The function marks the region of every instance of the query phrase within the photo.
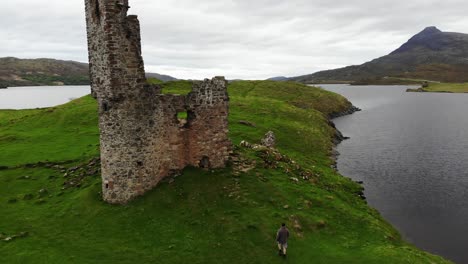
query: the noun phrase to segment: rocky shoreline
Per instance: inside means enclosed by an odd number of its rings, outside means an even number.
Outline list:
[[[363,110],[353,105],[352,105],[346,110],[341,112],[333,113],[329,115],[329,125],[335,129],[335,134],[333,140],[333,145],[334,145],[331,151],[331,155],[330,156],[333,161],[332,167],[337,170],[337,164],[336,162],[337,158],[340,154],[336,149],[337,146],[343,141],[349,139],[349,137],[344,136],[336,127],[335,123],[332,120],[339,117],[350,115],[356,112],[362,111]]]
[[[337,171],[338,171],[337,164],[337,159],[340,154],[337,149],[337,147],[341,142],[350,138],[345,136],[337,129],[335,124],[332,120],[332,119],[343,116],[350,115],[356,112],[362,111],[363,110],[353,105],[350,108],[342,112],[336,113],[331,114],[329,118],[329,125],[333,127],[335,130],[335,134],[333,140],[333,146],[331,150],[330,157],[331,158],[333,163],[332,163],[331,167]],[[361,190],[358,194],[361,198],[361,199],[365,200],[367,199],[364,193],[364,189],[363,184],[365,184],[361,181],[356,181],[360,186],[361,184]]]
[[[329,115],[329,119],[333,119],[344,116],[354,114],[352,113],[358,112],[363,110],[353,105],[351,105],[347,110],[340,112],[332,113]]]

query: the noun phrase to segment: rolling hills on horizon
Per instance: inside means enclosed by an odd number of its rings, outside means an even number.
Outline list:
[[[0,58],[0,87],[34,86],[49,85],[89,85],[89,67],[87,63],[43,58],[37,59],[21,59],[13,57]],[[173,77],[156,73],[147,73],[147,77],[156,78],[163,81],[172,81],[177,79]]]
[[[289,80],[307,83],[315,83],[339,81],[356,82],[376,81],[385,79],[388,77],[394,77],[402,79],[420,79],[444,82],[468,82],[468,34],[451,32],[443,32],[435,27],[428,27],[414,36],[399,48],[387,55],[373,60],[360,65],[355,65],[337,69],[317,72],[312,74],[289,78]]]
[[[311,74],[289,78],[283,76],[271,78],[268,80],[281,81],[296,81],[304,83],[345,82],[368,83],[377,83],[388,82],[386,77],[394,77],[401,80],[413,79],[446,82],[468,82],[468,34],[449,32],[443,32],[435,27],[428,27],[411,38],[399,48],[387,55],[359,65],[354,65],[342,68],[322,71]],[[89,85],[88,63],[50,59],[20,59],[12,57],[0,58],[0,87],[55,85]],[[155,78],[165,81],[178,80],[171,76],[154,73],[147,73],[147,77]],[[394,83],[396,78],[389,81]]]

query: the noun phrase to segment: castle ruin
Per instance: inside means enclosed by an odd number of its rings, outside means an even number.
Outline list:
[[[228,116],[229,98],[227,92],[227,83],[222,76],[200,82],[194,82],[192,92],[185,96],[164,94],[158,86],[147,84],[141,50],[140,28],[137,16],[127,15],[129,0],[85,0],[88,43],[92,93],[99,105],[99,117],[103,199],[110,203],[122,204],[152,189],[164,178],[188,166],[208,168],[224,168],[232,148],[228,136]],[[188,113],[186,122],[181,122],[177,117],[180,112]]]

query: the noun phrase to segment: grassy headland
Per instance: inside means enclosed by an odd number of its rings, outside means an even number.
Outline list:
[[[406,91],[411,92],[424,92],[445,93],[468,93],[468,83],[429,83],[427,87],[423,87],[415,89],[409,89]]]
[[[286,222],[292,233],[287,263],[449,263],[443,259],[422,251],[403,241],[397,231],[359,197],[361,186],[340,175],[329,166],[333,163],[329,157],[335,132],[328,122],[327,115],[345,110],[351,106],[345,98],[324,90],[290,82],[254,82],[240,81],[230,84],[229,91],[231,97],[230,136],[236,146],[237,164],[222,170],[210,171],[188,168],[171,183],[163,183],[153,191],[125,206],[108,205],[100,199],[101,182],[95,158],[99,155],[99,146],[96,102],[89,95],[64,105],[46,109],[14,111],[0,111],[0,263],[284,263],[276,254],[274,238],[280,222]],[[268,152],[240,147],[242,139],[256,144],[269,129],[276,132],[278,150],[290,158],[280,158]],[[182,81],[162,84],[165,93],[187,93],[190,83]],[[300,176],[304,171],[309,175],[307,181]]]

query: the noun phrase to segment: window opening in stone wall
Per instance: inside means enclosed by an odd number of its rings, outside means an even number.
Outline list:
[[[188,117],[188,112],[186,111],[179,111],[181,112],[177,112],[176,117],[180,128],[181,127],[185,127],[183,126],[187,125]]]
[[[188,118],[188,112],[186,111],[182,111],[184,112],[178,112],[177,114],[177,118],[179,119],[183,119],[187,120]]]
[[[106,112],[109,110],[109,106],[107,102],[103,102],[102,105],[102,109],[105,113]]]

